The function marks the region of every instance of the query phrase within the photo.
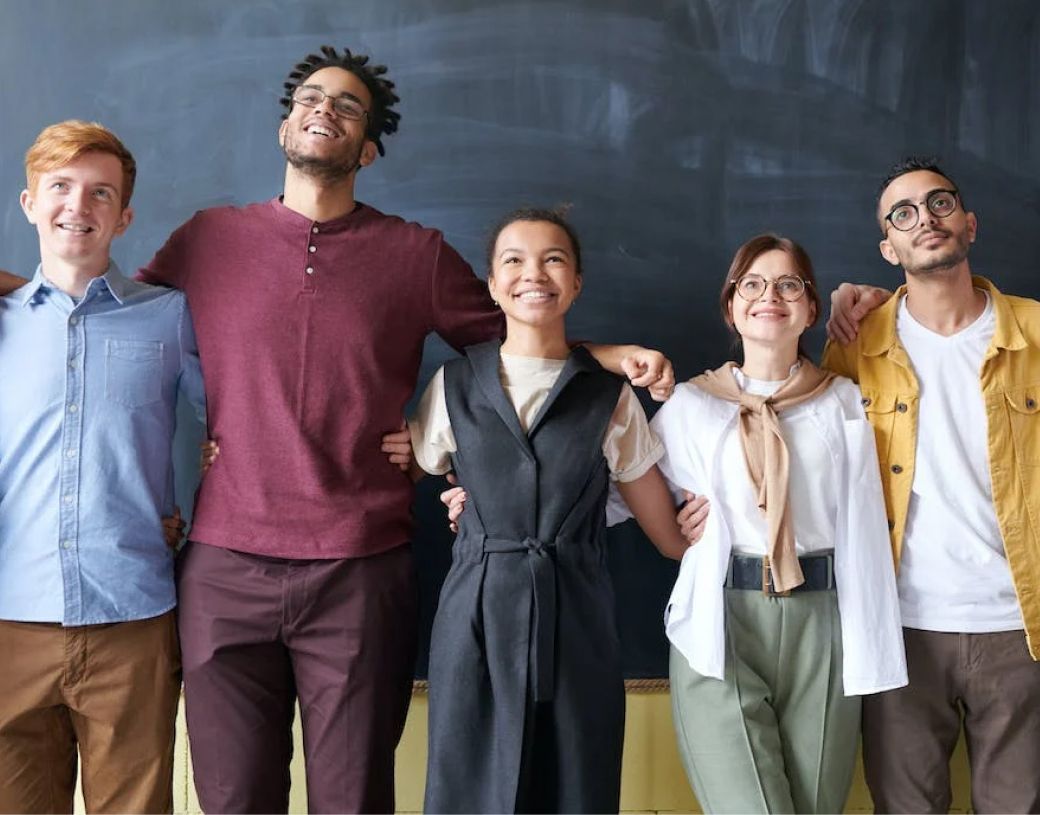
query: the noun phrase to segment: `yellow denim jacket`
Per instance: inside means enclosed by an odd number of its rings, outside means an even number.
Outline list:
[[[988,419],[987,442],[994,504],[1033,659],[1040,660],[1040,301],[1004,295],[985,278],[973,277],[973,285],[991,294],[997,326],[981,367],[980,383]],[[860,384],[865,410],[874,430],[887,511],[894,559],[898,569],[915,466],[919,387],[906,351],[897,338],[896,319],[904,286],[886,303],[862,321],[858,339],[846,346],[830,341],[824,351],[823,366]]]

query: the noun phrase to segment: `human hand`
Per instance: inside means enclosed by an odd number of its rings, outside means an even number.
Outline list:
[[[175,506],[173,515],[168,517],[163,517],[162,522],[164,538],[166,545],[173,550],[177,549],[182,539],[186,525],[185,521],[182,519],[179,507]]]
[[[413,453],[410,434],[406,422],[402,421],[400,428],[395,431],[384,434],[382,438],[381,450],[388,455],[389,462],[404,472],[410,473],[413,462]]]
[[[869,285],[855,284],[844,282],[831,293],[831,313],[826,325],[827,334],[830,339],[845,345],[855,340],[858,335],[860,321],[891,297],[892,292],[886,289]]]
[[[458,526],[457,522],[464,510],[466,501],[468,496],[462,487],[457,485],[457,480],[453,473],[446,476],[448,482],[455,486],[440,493],[440,500],[447,507],[448,511],[449,528],[456,533],[458,532]]]
[[[200,465],[201,473],[205,475],[219,456],[219,446],[214,439],[206,439],[200,445]]]
[[[692,545],[699,541],[704,534],[706,522],[710,509],[710,505],[706,496],[697,496],[687,491],[683,491],[685,502],[680,509],[676,517],[676,521],[684,538]]]
[[[647,388],[653,400],[662,402],[668,399],[675,387],[675,378],[672,363],[664,354],[659,351],[638,346],[632,346],[632,350],[625,354],[621,361],[621,368],[633,386]]]

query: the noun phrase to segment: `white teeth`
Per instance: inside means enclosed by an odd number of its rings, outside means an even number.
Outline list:
[[[86,233],[92,231],[91,227],[83,225],[71,224],[59,224],[59,228],[67,231],[71,231],[79,233]]]
[[[332,131],[319,125],[311,125],[306,130],[306,132],[313,134],[331,138],[334,135]]]
[[[520,300],[525,302],[532,301],[541,301],[550,299],[553,295],[549,292],[533,291],[527,291],[515,296]]]

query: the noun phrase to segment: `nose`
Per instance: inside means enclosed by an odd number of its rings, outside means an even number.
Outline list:
[[[527,281],[538,281],[547,279],[547,274],[541,263],[536,260],[532,260],[525,264],[523,272],[523,279]]]
[[[70,211],[80,213],[88,210],[90,202],[90,194],[88,190],[83,187],[78,187],[71,190],[65,200],[65,208]]]

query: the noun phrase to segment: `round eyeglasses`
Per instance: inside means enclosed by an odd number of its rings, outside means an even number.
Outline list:
[[[310,108],[318,108],[327,98],[331,100],[332,109],[337,115],[349,120],[358,121],[369,114],[357,100],[349,96],[331,97],[318,87],[307,85],[301,85],[292,93],[292,101]]]
[[[765,295],[771,284],[780,298],[787,302],[795,302],[802,297],[809,282],[801,277],[793,275],[786,275],[770,280],[753,273],[749,273],[735,281],[735,291],[743,299],[750,302],[757,301]]]
[[[922,203],[927,207],[928,212],[938,218],[947,218],[956,211],[958,191],[954,189],[937,189],[930,192]],[[885,216],[885,220],[899,231],[908,231],[917,226],[920,220],[920,204],[905,202],[896,206]]]

